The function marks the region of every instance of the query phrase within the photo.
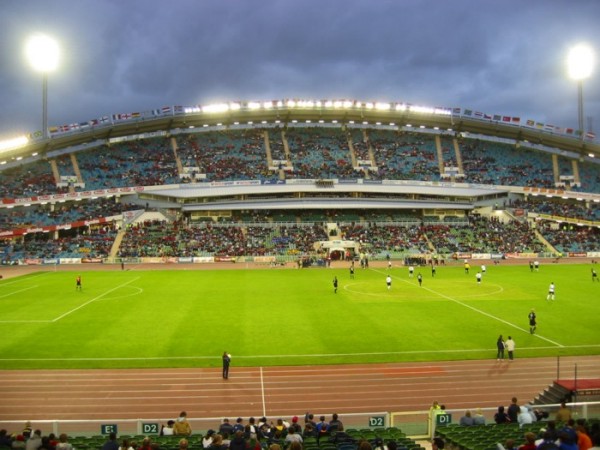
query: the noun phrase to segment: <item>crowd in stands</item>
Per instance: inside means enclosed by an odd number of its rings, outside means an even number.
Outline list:
[[[116,187],[151,186],[199,181],[192,178],[182,178],[184,167],[205,175],[202,181],[257,180],[279,180],[279,170],[269,170],[264,130],[258,129],[213,131],[183,135],[173,138],[159,137],[111,144],[52,157],[2,170],[3,184],[0,188],[0,198],[16,198],[63,193],[73,190],[89,190]],[[291,127],[285,130],[269,129],[266,134],[273,160],[290,162],[293,171],[285,171],[285,178],[337,179],[360,178],[431,181],[441,181],[440,167],[458,166],[453,138],[441,136],[441,154],[444,161],[439,161],[434,136],[429,134],[379,130],[365,130],[316,127],[309,128]],[[513,145],[469,139],[458,140],[466,183],[555,188],[555,179],[551,154],[518,148]],[[578,160],[581,185],[575,190],[600,193],[600,177],[597,164]],[[59,176],[78,176],[78,183],[59,187],[60,179],[55,179],[52,166],[54,161]],[[559,157],[560,175],[572,175],[571,160]],[[369,161],[378,171],[359,170],[352,162]],[[284,143],[289,149],[287,156]]]
[[[438,443],[443,448],[447,443],[450,447],[472,450],[477,448],[503,450],[587,450],[598,447],[600,443],[600,421],[596,419],[575,418],[570,408],[563,402],[552,418],[548,410],[531,405],[519,405],[517,398],[513,397],[509,406],[500,405],[489,424],[479,409],[474,412],[467,410],[457,423],[450,426],[436,428]],[[445,413],[435,403],[429,411],[432,415]],[[467,434],[461,433],[465,429],[469,430]]]
[[[193,431],[186,414],[184,410],[176,420],[170,420],[160,428],[159,435],[123,435],[118,437],[115,431],[100,439],[75,436],[68,436],[65,432],[57,437],[52,433],[46,435],[39,429],[33,429],[30,422],[26,423],[23,431],[9,433],[6,429],[0,430],[0,450],[80,450],[84,448],[88,450],[253,450],[415,450],[424,450],[421,446],[397,428],[379,429],[377,433],[359,429],[347,429],[336,413],[329,419],[322,415],[317,420],[312,413],[305,413],[303,421],[296,415],[289,420],[282,418],[270,420],[265,417],[244,419],[240,417],[233,424],[227,417],[206,432]]]
[[[512,201],[509,206],[512,210],[521,209],[531,212],[556,216],[564,218],[572,218],[581,220],[600,221],[600,204],[594,202],[586,203],[579,201],[567,201],[560,199],[549,200],[544,198],[534,197],[529,196],[525,199],[517,199]]]
[[[27,206],[17,206],[13,208],[0,208],[0,231],[9,231],[15,229],[27,227],[40,227],[52,225],[63,225],[79,221],[91,220],[119,215],[126,211],[141,209],[140,206],[126,202],[118,202],[112,197],[104,197],[96,199],[87,199],[80,201],[70,201],[53,205],[48,204],[44,205],[39,204]]]

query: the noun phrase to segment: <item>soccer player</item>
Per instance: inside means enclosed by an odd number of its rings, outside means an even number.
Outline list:
[[[333,281],[334,293],[337,293],[338,285],[338,280],[336,276],[335,275]]]
[[[465,274],[469,274],[470,266],[470,264],[465,259],[464,264],[464,268]]]
[[[528,315],[530,329],[530,333],[533,334],[534,334],[535,331],[537,326],[536,319],[536,314],[534,309],[532,309],[530,313]]]
[[[223,379],[228,379],[229,370],[231,359],[231,354],[230,354],[226,351],[225,351],[222,356],[223,368],[222,375]]]
[[[392,264],[391,260],[388,259],[388,269],[391,269],[392,268]]]
[[[82,290],[82,282],[81,275],[78,275],[76,278],[76,290]]]
[[[386,279],[387,289],[389,290],[391,289],[392,279],[390,275],[387,275]]]
[[[540,264],[538,260],[535,260],[534,263],[534,268],[537,273],[539,270],[539,266]]]
[[[350,269],[350,278],[353,279],[354,279],[354,265],[352,262],[352,266],[351,264],[349,271]]]
[[[481,266],[481,270],[482,274],[485,274],[486,272],[486,265],[484,264],[482,265]]]
[[[418,273],[417,278],[419,285],[420,286],[422,286],[422,277],[421,273]]]
[[[412,278],[414,273],[414,266],[412,265],[410,265],[408,269],[409,273],[409,278]]]
[[[481,272],[477,272],[476,277],[477,284],[479,285],[481,284],[482,276]]]
[[[600,283],[600,280],[598,280],[597,273],[595,269],[593,268],[591,268],[591,270],[592,282],[599,281]]]
[[[549,286],[548,294],[547,297],[547,301],[550,300],[554,301],[555,299],[555,286],[553,282],[551,282]]]

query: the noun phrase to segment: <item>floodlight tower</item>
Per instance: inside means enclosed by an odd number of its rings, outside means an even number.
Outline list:
[[[580,139],[584,140],[584,125],[583,102],[583,80],[589,77],[592,72],[594,61],[594,57],[593,50],[585,44],[579,44],[570,50],[568,57],[568,68],[570,77],[577,82],[578,88],[578,128]]]
[[[32,67],[37,71],[42,72],[42,96],[43,94],[42,129],[43,137],[48,139],[47,95],[48,85],[48,73],[56,69],[58,65],[59,53],[59,48],[57,42],[53,39],[45,35],[37,34],[28,39],[26,46],[26,55]]]

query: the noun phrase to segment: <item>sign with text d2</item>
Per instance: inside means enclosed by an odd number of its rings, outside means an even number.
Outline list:
[[[385,417],[383,416],[371,416],[373,417],[369,417],[369,427],[384,427],[385,425]]]

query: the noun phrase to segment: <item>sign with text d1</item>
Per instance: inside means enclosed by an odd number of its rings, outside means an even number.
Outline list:
[[[440,414],[436,415],[436,425],[439,426],[443,426],[452,423],[452,415],[450,414]]]

